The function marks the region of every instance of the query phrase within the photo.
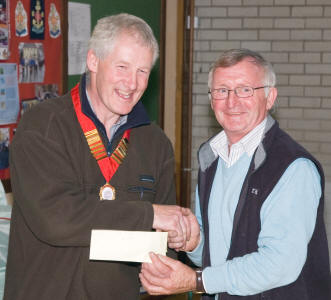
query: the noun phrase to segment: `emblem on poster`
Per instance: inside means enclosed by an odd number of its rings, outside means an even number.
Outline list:
[[[28,32],[27,21],[27,14],[21,1],[18,1],[16,6],[15,13],[15,25],[16,31],[15,29],[16,35],[16,36],[21,37],[27,36]]]
[[[50,12],[48,17],[49,31],[51,38],[56,38],[60,36],[61,32],[60,20],[60,16],[58,12],[54,3],[51,3],[50,6]]]
[[[45,17],[44,6],[44,0],[31,0],[31,19],[30,26],[31,24],[30,38],[33,39],[44,39],[45,22],[44,21]]]

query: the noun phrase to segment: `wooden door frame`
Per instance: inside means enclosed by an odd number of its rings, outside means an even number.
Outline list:
[[[182,111],[181,116],[182,116],[180,129],[181,131],[181,158],[180,181],[180,205],[186,207],[191,207],[191,186],[192,162],[191,164],[192,152],[192,98],[193,66],[193,52],[194,30],[194,0],[184,0],[184,18],[185,22],[183,30],[183,57],[182,80]]]
[[[176,165],[175,169],[176,177],[176,184],[177,204],[186,207],[190,207],[191,201],[191,177],[192,125],[192,76],[193,72],[192,68],[193,52],[193,17],[188,18],[194,14],[194,0],[167,0],[165,11],[165,42],[164,55],[165,59],[164,70],[165,74],[164,78],[165,82],[164,91],[163,128],[165,132],[170,139],[174,148]]]

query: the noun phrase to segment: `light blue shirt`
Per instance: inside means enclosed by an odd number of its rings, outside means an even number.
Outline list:
[[[226,261],[230,245],[234,213],[237,205],[241,188],[251,160],[250,156],[245,153],[229,168],[220,157],[211,192],[208,212],[210,236],[210,249],[211,267],[204,268],[203,275],[204,287],[208,293],[213,294],[224,292],[235,295],[249,295],[259,293],[270,289],[288,284],[296,280],[301,271],[307,257],[307,246],[312,236],[315,225],[317,210],[321,193],[320,176],[314,164],[309,160],[302,158],[297,159],[290,165],[265,201],[260,211],[261,229],[258,239],[258,251],[241,257],[237,257],[231,260]],[[187,254],[196,265],[201,266],[202,252],[204,241],[204,236],[201,230],[201,240],[196,250]],[[201,227],[201,215],[198,196],[196,192],[196,215]]]
[[[117,130],[123,125],[127,122],[128,115],[122,115],[124,116],[120,116],[120,117],[116,123],[109,129],[109,141],[113,141],[112,140]],[[86,95],[90,106],[94,114],[95,114],[91,100],[88,93],[87,88],[86,90]],[[107,133],[107,128],[106,131]],[[108,154],[109,156],[109,153]]]

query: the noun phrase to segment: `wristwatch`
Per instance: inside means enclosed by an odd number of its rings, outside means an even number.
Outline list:
[[[194,293],[199,294],[201,294],[206,293],[206,292],[204,288],[202,276],[202,268],[201,270],[200,268],[195,270],[196,274],[196,291],[195,289]]]

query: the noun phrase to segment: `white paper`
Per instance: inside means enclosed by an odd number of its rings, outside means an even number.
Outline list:
[[[82,74],[85,70],[86,62],[86,58],[88,43],[91,33],[91,8],[90,4],[86,4],[73,2],[68,2],[68,24],[69,28],[68,35],[68,71],[69,75]]]
[[[166,255],[167,247],[167,232],[156,232],[134,231],[104,230],[92,230],[90,249],[90,260],[106,260],[119,261],[142,262],[151,262],[149,255],[149,251],[158,254]]]

